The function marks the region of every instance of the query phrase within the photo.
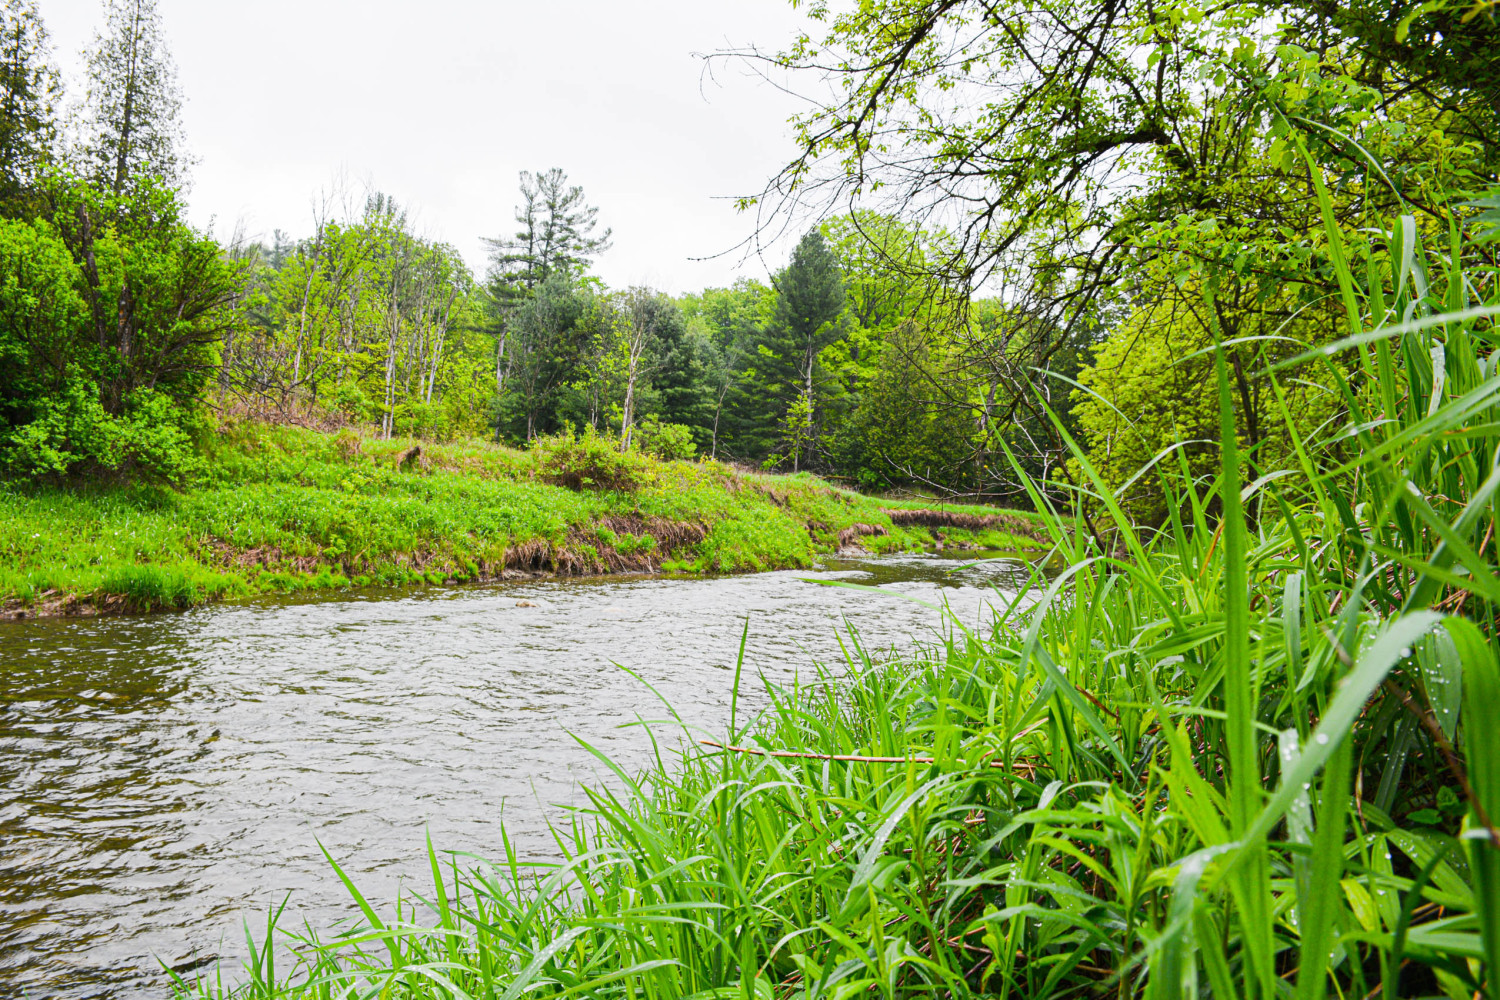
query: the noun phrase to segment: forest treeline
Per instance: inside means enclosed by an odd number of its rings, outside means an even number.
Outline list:
[[[612,289],[591,273],[591,263],[610,244],[583,192],[557,168],[522,175],[514,226],[487,240],[489,268],[474,274],[459,248],[421,234],[405,204],[382,192],[329,189],[307,232],[221,243],[184,222],[184,182],[190,170],[179,119],[182,99],[154,0],[108,0],[80,95],[65,95],[39,10],[33,0],[4,0],[3,220],[0,224],[0,462],[10,476],[143,478],[182,484],[203,472],[194,444],[226,409],[279,420],[346,420],[377,426],[382,435],[482,436],[521,445],[540,435],[592,432],[664,457],[708,456],[786,470],[808,469],[873,486],[928,483],[969,490],[986,485],[1003,437],[1017,434],[1010,411],[1031,384],[1012,375],[1054,347],[1054,332],[994,301],[970,302],[931,278],[930,260],[947,238],[882,213],[851,213],[810,228],[771,277],[679,296],[644,287]],[[1066,410],[1069,395],[1047,384],[1057,406]],[[1060,356],[1076,368],[1076,349]]]
[[[417,235],[405,210],[383,195],[366,196],[344,219],[322,221],[310,236],[236,248],[247,275],[243,323],[226,342],[218,389],[222,396],[249,395],[288,417],[311,405],[379,426],[382,432],[442,437],[488,434],[517,444],[556,433],[596,433],[668,457],[710,456],[847,477],[863,484],[969,482],[998,451],[983,418],[1004,408],[1014,390],[999,369],[981,394],[944,400],[953,365],[975,362],[987,344],[953,338],[955,313],[968,308],[989,339],[1008,338],[1011,364],[1048,342],[993,300],[962,307],[940,287],[934,295],[922,269],[934,237],[888,216],[865,213],[835,218],[806,233],[773,278],[677,296],[644,287],[611,289],[588,271],[609,235],[594,235],[596,211],[559,168],[522,177],[515,233],[487,240],[492,265],[482,278],[469,273],[457,249]]]
[[[969,4],[884,4],[823,18],[850,98],[797,122],[803,155],[748,206],[770,214],[826,197],[826,210],[769,277],[676,296],[646,287],[609,288],[590,268],[612,239],[582,190],[557,168],[522,175],[514,221],[486,240],[488,267],[475,274],[458,247],[423,235],[406,203],[380,191],[327,190],[307,230],[224,243],[185,224],[181,96],[154,0],[107,0],[80,94],[65,96],[35,0],[4,0],[0,116],[0,464],[13,477],[111,476],[185,482],[203,471],[193,444],[225,410],[281,420],[354,421],[393,435],[529,442],[540,435],[592,433],[666,457],[714,456],[787,471],[811,470],[870,488],[905,486],[1026,503],[1017,468],[1044,482],[1079,483],[1070,437],[1117,487],[1170,448],[1197,470],[1216,460],[1207,348],[1216,337],[1230,344],[1246,455],[1267,469],[1289,458],[1288,425],[1336,426],[1346,409],[1325,369],[1303,363],[1279,398],[1255,372],[1334,336],[1345,310],[1323,234],[1327,214],[1305,191],[1309,162],[1326,173],[1335,225],[1361,239],[1389,211],[1410,212],[1425,234],[1451,225],[1453,204],[1494,184],[1499,149],[1492,11],[1438,6],[1393,25],[1375,10],[1247,6],[1241,19],[1180,9],[1124,24],[1096,10],[1066,32],[1059,12],[1041,18],[1018,43]],[[938,78],[958,94],[1007,93],[1003,67],[1019,59],[1058,67],[1045,85],[1016,91],[975,117],[914,85]],[[970,29],[1007,56],[975,62],[962,40]],[[802,42],[774,58],[786,70],[814,69]],[[901,133],[902,163],[881,163],[881,137]],[[1130,501],[1149,513],[1160,500],[1144,485]],[[932,124],[911,134],[913,113]]]

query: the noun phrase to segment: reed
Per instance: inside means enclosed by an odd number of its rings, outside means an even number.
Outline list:
[[[1064,570],[1000,604],[982,631],[950,619],[944,637],[906,658],[874,655],[849,634],[846,661],[771,696],[767,710],[711,738],[734,749],[686,743],[641,775],[614,768],[622,790],[590,790],[590,806],[557,831],[558,864],[441,855],[429,842],[432,888],[378,911],[335,864],[361,917],[337,932],[263,930],[241,983],[178,982],[182,994],[206,997],[627,997],[631,998],[916,997],[1394,997],[1500,998],[1500,735],[1486,716],[1500,705],[1495,495],[1500,486],[1500,303],[1493,270],[1475,264],[1456,223],[1441,256],[1428,250],[1415,218],[1402,216],[1382,236],[1352,248],[1329,226],[1349,335],[1297,360],[1323,360],[1348,412],[1343,428],[1290,428],[1299,458],[1291,469],[1259,470],[1235,445],[1233,404],[1220,363],[1221,465],[1212,481],[1196,480],[1169,455],[1154,468],[1172,513],[1161,527],[1133,526],[1079,449],[1087,496],[1109,514],[1117,534],[1103,540],[1071,529],[1076,520],[1030,483]]]

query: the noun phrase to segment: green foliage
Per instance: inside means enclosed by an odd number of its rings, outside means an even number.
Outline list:
[[[219,387],[256,399],[283,419],[304,408],[331,410],[355,421],[378,423],[383,434],[416,433],[439,439],[481,432],[491,420],[495,346],[483,331],[479,295],[468,268],[454,247],[419,235],[407,212],[386,195],[376,193],[350,218],[321,218],[310,237],[288,242],[279,231],[274,246],[251,245],[232,252],[250,279],[241,303],[247,328],[227,338]]]
[[[12,475],[57,477],[85,473],[183,483],[200,469],[193,442],[203,423],[198,400],[217,356],[219,337],[236,321],[231,303],[238,281],[235,269],[221,258],[216,244],[183,224],[175,197],[144,178],[124,197],[101,196],[71,178],[52,179],[53,220],[0,221],[0,401],[0,467]]]
[[[51,58],[48,35],[35,0],[6,0],[0,7],[0,203],[7,218],[28,216],[36,204],[34,185],[50,158],[57,135],[56,113],[62,90],[61,76]]]
[[[571,490],[635,492],[648,480],[650,465],[636,454],[621,451],[615,442],[587,428],[581,435],[575,435],[570,431],[534,439],[531,450],[536,459],[539,472],[544,480]]]
[[[525,300],[535,288],[552,276],[574,277],[586,271],[593,257],[609,249],[610,230],[593,236],[599,209],[585,203],[582,187],[567,184],[567,173],[556,167],[540,173],[520,172],[521,204],[516,208],[515,221],[520,227],[513,235],[485,239],[491,262],[489,277],[493,294],[498,301],[514,304]]]
[[[1092,464],[1112,490],[1126,489],[1123,502],[1137,516],[1147,520],[1163,518],[1165,499],[1155,475],[1137,476],[1160,459],[1174,466],[1181,460],[1195,475],[1211,475],[1217,462],[1217,392],[1214,374],[1214,324],[1232,317],[1239,327],[1232,332],[1253,342],[1229,350],[1239,441],[1252,468],[1270,471],[1295,463],[1294,435],[1318,437],[1334,431],[1343,406],[1335,384],[1322,365],[1303,365],[1279,387],[1254,374],[1261,367],[1290,357],[1301,347],[1330,341],[1335,332],[1327,309],[1305,309],[1293,325],[1284,321],[1284,300],[1275,299],[1232,313],[1220,297],[1212,323],[1205,315],[1201,284],[1195,282],[1180,290],[1168,283],[1155,300],[1143,303],[1095,349],[1090,363],[1080,374],[1072,412],[1089,445]]]
[[[825,349],[843,338],[846,331],[842,321],[846,300],[841,269],[821,232],[815,229],[802,236],[787,265],[775,279],[776,297],[772,315],[757,346],[754,364],[756,388],[780,402],[779,447],[781,461],[789,459],[794,471],[816,455],[821,437],[818,391],[829,377],[819,361]]]
[[[693,458],[697,449],[693,439],[693,429],[685,424],[662,423],[652,416],[644,419],[636,429],[633,443],[642,452],[660,460],[687,460]]]
[[[144,389],[132,395],[122,418],[109,415],[98,401],[96,385],[73,379],[56,395],[39,400],[34,420],[11,432],[0,455],[5,471],[18,477],[62,477],[78,469],[115,471],[127,477],[178,484],[189,482],[204,468],[194,437],[203,431],[197,412],[184,412],[171,398]]]
[[[81,126],[73,156],[90,177],[97,190],[123,195],[133,184],[154,179],[176,189],[185,181],[188,162],[185,156],[180,115],[183,97],[176,78],[176,67],[167,48],[156,0],[105,0],[104,24],[85,53],[87,80]]]
[[[968,457],[975,426],[968,408],[933,407],[926,402],[928,384],[925,374],[943,365],[942,353],[946,345],[930,332],[910,324],[891,331],[875,373],[864,392],[862,403],[847,433],[843,447],[859,456],[856,466],[861,484],[873,488],[917,481],[958,485],[966,478],[961,466]]]

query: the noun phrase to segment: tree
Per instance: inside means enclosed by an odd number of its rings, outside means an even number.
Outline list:
[[[656,415],[663,424],[684,426],[690,429],[695,450],[712,454],[715,446],[714,426],[722,375],[734,359],[726,358],[701,325],[689,325],[676,302],[670,302],[671,308],[659,330],[659,349],[662,359],[660,369],[652,380],[656,399]]]
[[[1167,508],[1154,476],[1134,477],[1161,455],[1174,471],[1182,460],[1196,476],[1212,477],[1218,465],[1218,400],[1213,349],[1215,325],[1226,347],[1239,444],[1248,463],[1262,470],[1282,469],[1297,462],[1287,421],[1306,442],[1319,441],[1335,429],[1343,403],[1326,369],[1318,364],[1302,364],[1268,379],[1260,372],[1301,352],[1292,335],[1317,343],[1332,339],[1339,325],[1336,313],[1325,304],[1298,308],[1294,289],[1261,301],[1254,286],[1223,282],[1214,294],[1212,315],[1200,280],[1191,280],[1182,288],[1169,281],[1154,283],[1128,316],[1093,352],[1091,363],[1080,372],[1072,410],[1088,444],[1091,463],[1112,490],[1132,485],[1121,501],[1140,518],[1161,521]]]
[[[752,203],[774,214],[817,206],[888,208],[906,219],[950,233],[942,252],[929,254],[929,271],[960,293],[1005,280],[1029,300],[1024,307],[1064,338],[1150,253],[1136,242],[1164,218],[1247,218],[1220,197],[1274,138],[1295,152],[1291,134],[1336,175],[1363,188],[1358,210],[1370,219],[1397,205],[1441,218],[1442,190],[1422,185],[1433,158],[1414,153],[1436,129],[1448,145],[1473,145],[1479,178],[1492,178],[1500,158],[1500,72],[1493,4],[1453,0],[1410,6],[1409,17],[1376,0],[1231,3],[1207,7],[1079,0],[874,0],[837,9],[815,4],[820,37],[805,34],[771,62],[809,75],[837,96],[796,119],[799,153]],[[1371,178],[1362,150],[1378,157],[1399,194]],[[1274,199],[1262,199],[1255,211],[1274,211]]]
[[[581,186],[568,186],[566,173],[555,167],[537,175],[525,170],[520,173],[521,202],[513,215],[520,228],[512,235],[482,239],[489,252],[488,288],[495,327],[495,382],[497,395],[503,395],[506,386],[508,358],[519,355],[506,349],[510,328],[519,307],[553,274],[563,274],[570,280],[586,271],[593,257],[609,249],[610,229],[594,237],[598,208],[587,204]],[[498,421],[495,428],[496,441],[501,433]]]
[[[712,392],[712,414],[710,424],[710,454],[717,459],[721,447],[732,456],[762,458],[772,447],[778,415],[774,408],[777,401],[754,389],[760,344],[775,294],[763,284],[742,278],[731,288],[712,288],[683,298],[681,305],[688,325],[697,330],[712,350],[708,354],[707,388]]]
[[[191,441],[205,387],[216,368],[225,334],[240,322],[241,272],[213,241],[184,224],[175,194],[146,178],[123,197],[102,193],[76,178],[54,178],[45,192],[50,218],[5,221],[0,241],[0,365],[0,462],[23,474],[62,474],[85,471],[180,481],[194,466]]]
[[[579,275],[586,271],[592,259],[609,249],[611,232],[607,227],[600,236],[591,235],[597,224],[598,208],[587,204],[581,186],[568,186],[566,172],[556,167],[536,175],[524,170],[520,175],[521,204],[516,209],[515,220],[521,228],[510,237],[484,238],[490,254],[490,279],[498,298],[505,300],[526,296],[557,270]]]
[[[625,392],[623,402],[621,450],[629,450],[636,416],[637,390],[639,382],[650,377],[661,362],[659,347],[664,313],[676,307],[665,297],[640,286],[626,292],[619,313],[621,320],[621,342],[624,364]]]
[[[14,214],[22,214],[22,194],[37,183],[42,166],[50,156],[56,133],[55,110],[61,91],[60,78],[50,56],[47,33],[34,0],[3,0],[0,4],[0,201]]]
[[[580,322],[589,312],[586,297],[563,271],[553,273],[535,289],[534,294],[516,309],[513,319],[513,332],[506,342],[507,362],[511,376],[507,384],[508,394],[519,407],[527,441],[550,429],[553,417],[551,408],[560,389],[574,379],[576,372],[583,331]]]
[[[93,46],[85,55],[87,80],[77,157],[84,172],[102,188],[119,195],[140,177],[154,176],[173,188],[183,183],[188,165],[180,120],[182,99],[174,63],[166,46],[156,0],[106,0],[104,29],[96,33]]]
[[[865,486],[885,486],[897,483],[954,486],[964,477],[974,427],[966,409],[934,404],[934,373],[943,371],[943,344],[940,334],[909,322],[893,330],[853,422],[863,463],[853,471]]]
[[[845,291],[839,264],[821,233],[815,229],[804,235],[775,282],[777,297],[770,333],[773,343],[766,345],[767,366],[787,400],[787,412],[798,415],[785,424],[794,471],[800,469],[803,451],[815,448],[814,427],[817,407],[815,392],[819,357],[824,348],[840,339],[845,332],[840,320],[845,304]]]

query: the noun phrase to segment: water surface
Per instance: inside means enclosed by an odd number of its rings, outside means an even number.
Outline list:
[[[705,579],[617,579],[264,601],[137,618],[52,619],[0,624],[0,996],[86,998],[164,995],[159,960],[174,965],[217,954],[237,966],[246,916],[254,922],[291,892],[288,921],[325,926],[351,908],[318,849],[320,841],[374,900],[392,900],[403,876],[423,881],[425,832],[439,848],[500,857],[501,823],[524,857],[551,854],[547,823],[582,801],[577,782],[596,779],[594,760],[580,740],[633,768],[644,765],[651,741],[636,721],[667,716],[650,683],[691,723],[716,736],[724,731],[742,623],[749,618],[744,705],[758,705],[759,675],[778,685],[840,656],[835,635],[846,618],[870,648],[907,647],[940,625],[940,615],[908,600],[803,582],[808,577],[875,585],[950,605],[961,619],[974,623],[1018,570],[1014,563],[990,562],[953,572],[960,562],[931,555],[830,562],[817,571]]]

